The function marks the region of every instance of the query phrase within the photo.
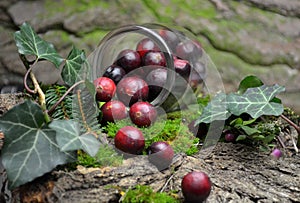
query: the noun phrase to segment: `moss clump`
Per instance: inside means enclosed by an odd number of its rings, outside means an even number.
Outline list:
[[[167,141],[172,146],[175,153],[179,153],[182,152],[192,154],[198,151],[197,147],[195,147],[195,143],[198,143],[199,140],[190,132],[188,128],[187,123],[182,121],[182,114],[177,114],[178,118],[174,115],[172,119],[159,118],[153,125],[147,128],[138,128],[142,131],[145,138],[145,150],[154,142],[161,141]],[[109,137],[113,138],[119,129],[123,127],[128,125],[138,127],[132,123],[129,119],[125,119],[114,123],[109,123],[104,127],[104,131],[106,131]]]
[[[123,158],[121,155],[117,154],[117,152],[111,147],[107,145],[103,145],[105,146],[101,146],[98,152],[95,157],[92,157],[82,151],[78,151],[77,163],[75,164],[80,165],[87,167],[95,167],[114,166],[118,166],[122,164]]]
[[[137,185],[135,188],[129,190],[124,194],[122,203],[178,203],[179,201],[166,193],[154,192],[151,188],[150,186]]]

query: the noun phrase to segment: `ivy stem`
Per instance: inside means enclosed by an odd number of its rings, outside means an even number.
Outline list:
[[[61,103],[70,92],[77,86],[85,82],[86,81],[83,80],[79,81],[72,85],[59,100],[49,109],[47,113],[49,114],[47,115],[52,115],[52,114],[57,106]]]
[[[39,103],[44,113],[45,120],[48,124],[51,120],[47,112],[46,106],[46,102],[45,95],[40,86],[32,70],[35,66],[39,60],[37,57],[31,66],[30,63],[24,55],[19,55],[21,59],[27,70],[27,71],[24,77],[24,86],[26,90],[32,94],[34,94],[38,93],[39,99]],[[27,84],[27,79],[29,74],[34,86],[34,90],[30,89]]]
[[[296,146],[299,148],[300,148],[300,127],[288,118],[282,114],[279,116],[283,119],[289,124],[297,131],[298,135],[297,142]]]

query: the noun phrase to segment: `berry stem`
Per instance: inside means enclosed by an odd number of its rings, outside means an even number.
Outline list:
[[[283,119],[289,124],[293,127],[294,127],[298,134],[297,144],[296,145],[299,149],[300,147],[300,127],[288,118],[282,114],[279,116]]]

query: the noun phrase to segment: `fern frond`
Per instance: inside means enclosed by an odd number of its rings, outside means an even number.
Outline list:
[[[71,95],[67,95],[63,101],[57,106],[53,114],[52,113],[52,118],[57,119],[71,119],[72,117],[72,95],[70,94]],[[46,103],[47,109],[49,109],[55,104],[56,104],[59,99],[66,93],[67,89],[68,88],[62,85],[52,85],[54,86],[50,86],[46,91],[45,95],[46,99]]]
[[[91,133],[100,131],[100,126],[98,122],[99,110],[96,103],[95,98],[95,89],[92,83],[92,86],[87,82],[85,83],[80,85],[75,91],[73,95],[73,104],[72,111],[73,119],[77,121],[80,125],[80,130],[81,128],[82,133]]]

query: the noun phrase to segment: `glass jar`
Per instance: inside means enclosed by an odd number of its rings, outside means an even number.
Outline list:
[[[153,93],[151,87],[159,86],[159,93],[155,95],[155,98],[151,97],[149,101],[152,105],[162,107],[164,111],[168,112],[184,108],[189,105],[197,103],[197,92],[201,91],[203,82],[206,75],[206,68],[210,62],[209,59],[202,49],[201,45],[191,33],[181,28],[172,28],[156,24],[146,24],[142,25],[132,25],[121,27],[110,32],[103,38],[96,49],[87,59],[90,66],[90,71],[89,76],[91,81],[102,76],[106,73],[108,67],[118,64],[120,57],[120,51],[127,49],[136,51],[139,43],[146,38],[151,40],[162,54],[165,61],[165,65],[150,64],[146,64],[145,59],[146,53],[142,57],[141,50],[137,51],[141,57],[141,65],[133,70],[127,71],[124,77],[131,76],[138,76],[148,83],[150,90],[149,94]],[[164,69],[163,72],[157,72],[156,76],[164,78],[165,82],[158,84],[151,83],[150,72],[160,68]],[[149,52],[157,52],[157,48],[155,51],[150,49]]]

